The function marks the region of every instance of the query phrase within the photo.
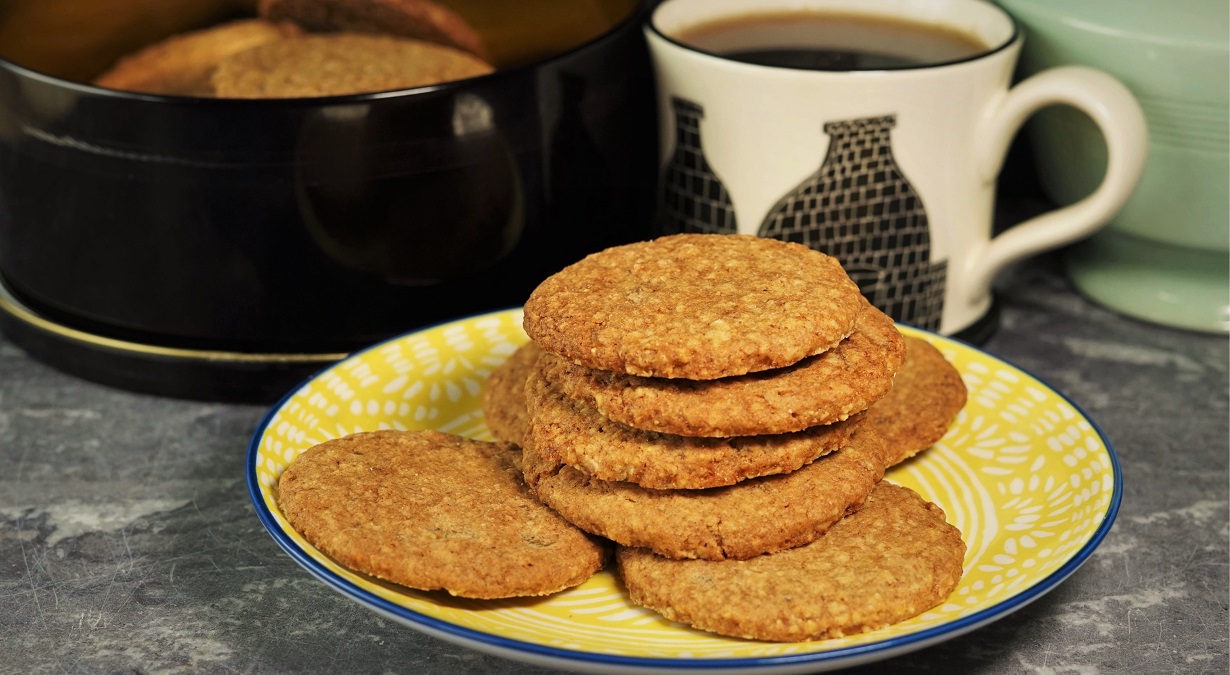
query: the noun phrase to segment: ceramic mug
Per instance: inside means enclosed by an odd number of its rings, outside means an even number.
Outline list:
[[[1026,36],[1018,73],[1031,74],[1062,65],[1082,65],[1102,69],[1120,79],[1140,101],[1150,132],[1148,165],[1132,198],[1106,228],[1065,252],[1064,262],[1073,287],[1091,299],[1127,315],[1165,325],[1222,334],[1230,331],[1230,142],[1230,34],[1230,5],[1224,0],[1185,0],[1158,13],[1155,0],[1117,0],[1113,3],[1057,2],[1050,0],[996,0],[1020,23]],[[1027,126],[1043,191],[1057,204],[1069,204],[1089,193],[1103,174],[1106,158],[1098,129],[1071,109],[1057,108],[1039,113]]]
[[[1083,238],[1105,224],[1127,202],[1143,171],[1148,138],[1140,107],[1126,88],[1104,72],[1081,67],[1056,68],[1010,86],[1023,37],[1013,19],[996,5],[977,0],[668,0],[656,7],[644,27],[656,73],[661,142],[658,228],[663,232],[711,232],[753,234],[802,243],[839,258],[871,302],[901,322],[947,334],[967,336],[984,324],[992,305],[991,282],[1003,267],[1024,257]],[[961,58],[901,66],[842,70],[750,63],[688,44],[698,28],[760,15],[798,11],[862,16],[954,31],[976,40],[974,52]],[[1074,106],[1094,120],[1108,144],[1109,163],[1098,189],[1077,203],[1042,214],[992,237],[995,183],[1009,144],[1023,123],[1038,109],[1055,104]],[[785,48],[799,45],[763,43],[755,46]]]

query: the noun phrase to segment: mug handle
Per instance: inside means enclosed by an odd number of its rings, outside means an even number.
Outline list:
[[[1123,84],[1104,72],[1081,66],[1064,66],[1051,69],[1028,78],[1012,88],[989,114],[980,134],[979,170],[984,181],[995,182],[1013,138],[1026,120],[1041,108],[1056,104],[1070,105],[1087,114],[1101,130],[1107,146],[1107,170],[1100,184],[1091,194],[1072,204],[1029,219],[1010,228],[975,249],[965,262],[966,288],[977,297],[968,299],[974,303],[989,294],[994,277],[1006,266],[1029,255],[1074,242],[1091,234],[1103,226],[1126,204],[1142,175],[1148,150],[1148,135],[1144,115],[1137,101]]]

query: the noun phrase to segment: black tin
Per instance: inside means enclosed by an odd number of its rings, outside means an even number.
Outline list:
[[[545,276],[597,249],[650,236],[657,153],[652,78],[640,27],[643,6],[588,44],[544,61],[465,81],[411,90],[321,99],[251,101],[151,96],[110,91],[46,75],[0,58],[0,282],[0,323],[10,338],[44,360],[71,372],[126,388],[193,397],[266,400],[338,356],[389,336],[446,319],[519,304]]]

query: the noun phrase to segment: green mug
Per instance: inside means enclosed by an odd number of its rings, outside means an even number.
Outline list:
[[[1228,9],[1225,0],[1174,0],[1163,7],[1153,0],[1077,0],[1061,3],[1045,0],[997,0],[1022,26],[1026,37],[1018,74],[1021,78],[1060,65],[1086,65],[1111,73],[1132,91],[1144,111],[1149,131],[1149,157],[1137,191],[1107,227],[1064,252],[1067,271],[1077,289],[1095,301],[1127,315],[1170,326],[1217,333],[1230,331],[1230,120],[1227,103],[1230,93],[1230,53],[1227,48]],[[1092,192],[1104,174],[1108,154],[1100,132],[1088,118],[1068,107],[1041,111],[1027,127],[1044,191],[1059,204],[1072,203]]]

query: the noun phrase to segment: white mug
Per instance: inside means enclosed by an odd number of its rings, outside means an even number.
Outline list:
[[[1078,67],[1055,68],[1010,86],[1022,39],[1020,27],[1000,8],[982,0],[666,0],[653,11],[645,29],[657,79],[661,148],[659,228],[664,234],[682,231],[754,234],[801,242],[838,258],[872,303],[901,322],[951,335],[968,335],[992,309],[991,285],[998,271],[1021,258],[1084,238],[1106,223],[1126,203],[1141,176],[1147,151],[1147,131],[1139,105],[1125,87],[1104,72]],[[975,37],[986,48],[964,59],[877,70],[826,70],[754,64],[711,53],[676,39],[700,25],[749,15],[798,11],[867,15],[950,29]],[[1083,200],[1036,217],[991,236],[996,180],[1013,136],[1033,112],[1052,104],[1070,105],[1090,115],[1105,137],[1110,162],[1100,186]]]

